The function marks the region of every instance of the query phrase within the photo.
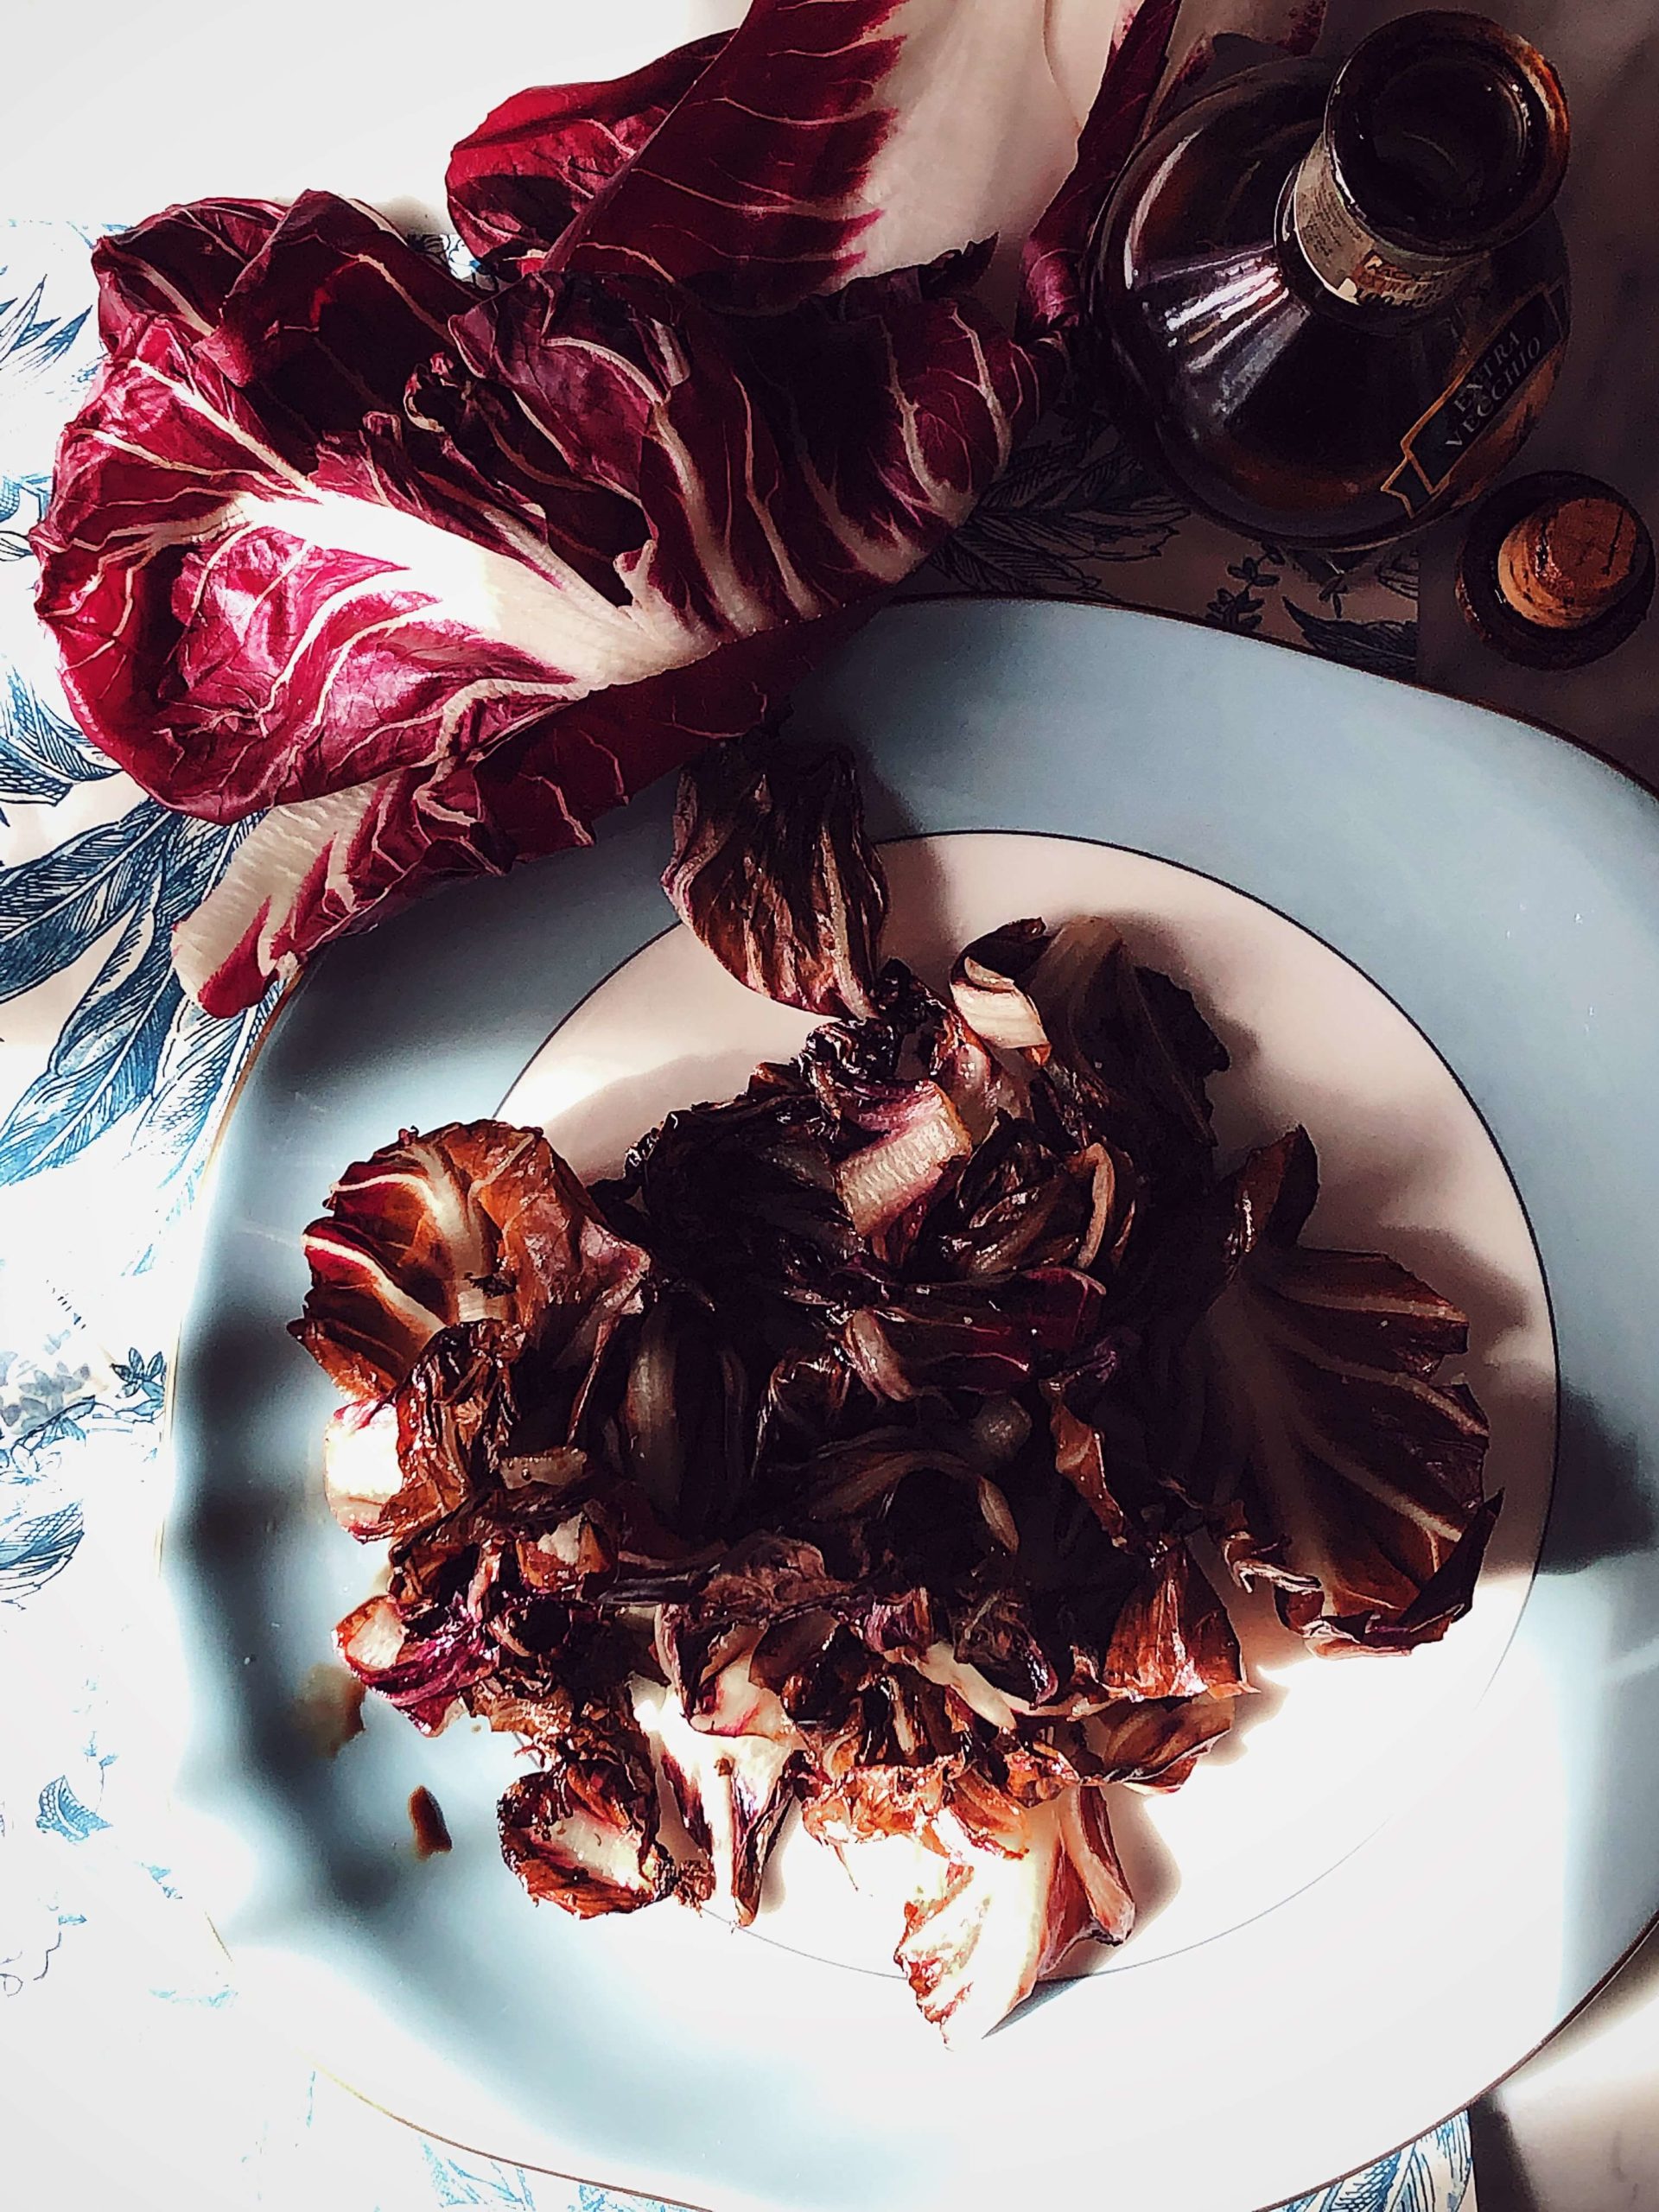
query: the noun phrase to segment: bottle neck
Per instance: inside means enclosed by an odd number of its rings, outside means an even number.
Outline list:
[[[1478,257],[1430,255],[1382,238],[1367,222],[1343,188],[1326,131],[1321,130],[1291,180],[1284,228],[1287,239],[1325,294],[1347,306],[1407,310],[1433,305],[1457,290]]]
[[[1357,308],[1402,314],[1446,300],[1498,249],[1524,234],[1549,207],[1567,160],[1568,124],[1561,87],[1547,61],[1525,41],[1483,16],[1428,10],[1394,19],[1361,41],[1332,81],[1319,136],[1294,176],[1283,212],[1283,231],[1324,296]]]

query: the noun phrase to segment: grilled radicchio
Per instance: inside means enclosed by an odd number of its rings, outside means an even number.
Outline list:
[[[1390,1261],[1300,1243],[1318,1189],[1313,1146],[1300,1129],[1220,1171],[1205,1084],[1226,1057],[1192,1000],[1099,922],[1013,924],[963,954],[949,1005],[879,949],[885,893],[846,762],[774,741],[764,761],[738,749],[688,777],[670,884],[681,911],[746,984],[838,1013],[790,1064],[762,1065],[738,1099],[677,1112],[639,1143],[616,1180],[586,1189],[538,1134],[488,1122],[413,1134],[347,1171],[307,1239],[314,1285],[296,1332],[343,1391],[327,1459],[329,1498],[352,1535],[390,1540],[389,1585],[340,1624],[340,1649],[357,1676],[430,1732],[462,1710],[518,1739],[532,1764],[500,1803],[502,1849],[531,1893],[582,1916],[677,1897],[748,1922],[760,1905],[767,1855],[788,1814],[850,1860],[875,1840],[906,1839],[918,1871],[895,1955],[925,2016],[957,2043],[991,2028],[1084,1938],[1122,1942],[1135,1915],[1108,1817],[1114,1786],[1174,1789],[1227,1727],[1246,1682],[1234,1630],[1200,1554],[1274,1588],[1283,1618],[1313,1643],[1397,1651],[1440,1635],[1468,1605],[1497,1503],[1481,1495],[1485,1423],[1467,1389],[1437,1376],[1465,1346],[1463,1317]],[[506,245],[528,198],[489,202]]]
[[[588,842],[593,819],[710,743],[748,731],[835,639],[930,556],[994,481],[1062,368],[1079,314],[1077,267],[1090,213],[1123,160],[1164,59],[1176,0],[1126,0],[1100,13],[1099,94],[1083,136],[1053,84],[1044,10],[976,0],[755,0],[743,24],[614,83],[522,93],[455,149],[449,180],[454,219],[484,265],[482,282],[457,279],[365,207],[318,190],[289,206],[221,200],[169,209],[96,247],[105,366],[60,444],[51,507],[36,531],[41,615],[56,636],[72,707],[92,741],[162,802],[215,821],[264,815],[173,947],[181,979],[210,1013],[236,1013],[317,950],[440,882]],[[1013,324],[985,302],[993,237]],[[969,83],[967,111],[936,87]]]

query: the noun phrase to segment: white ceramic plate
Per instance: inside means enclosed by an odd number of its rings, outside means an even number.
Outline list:
[[[702,2204],[975,2212],[1066,2190],[1189,2212],[1248,2212],[1361,2164],[1458,2107],[1533,2048],[1611,1966],[1656,1909],[1659,1610],[1650,1507],[1659,1382],[1644,1337],[1659,1273],[1643,1230],[1659,1179],[1647,1141],[1659,975],[1653,803],[1541,733],[1337,668],[1154,619],[1088,609],[977,603],[909,608],[884,616],[802,701],[798,726],[844,735],[861,751],[897,895],[891,943],[925,968],[977,929],[1021,912],[1113,912],[1139,951],[1188,981],[1233,1049],[1223,1129],[1239,1140],[1306,1121],[1326,1169],[1318,1233],[1395,1251],[1465,1304],[1506,1505],[1473,1612],[1440,1647],[1402,1661],[1308,1662],[1258,1617],[1249,1634],[1261,1694],[1236,1741],[1179,1795],[1121,1819],[1147,1915],[1131,1944],[966,2055],[938,2050],[890,1967],[892,1905],[849,1893],[828,1854],[788,1841],[774,1904],[747,1936],[666,1910],[583,1926],[531,1905],[498,1859],[493,1812],[503,1747],[461,1730],[429,1745],[388,1712],[330,1764],[296,1726],[294,1700],[365,1573],[320,1502],[316,1447],[329,1394],[281,1332],[305,1286],[296,1236],[339,1169],[398,1128],[496,1110],[542,1119],[581,1168],[601,1168],[668,1106],[727,1090],[805,1027],[733,985],[668,919],[658,892],[669,794],[648,795],[584,854],[441,898],[326,959],[281,1017],[244,1088],[222,1146],[175,1401],[179,1495],[167,1547],[193,1714],[179,1793],[194,1816],[200,1879],[245,1981],[330,2069],[394,2113],[496,2155]],[[449,1859],[416,1863],[404,1806],[417,1782],[437,1792],[457,1842]],[[1560,1472],[1547,1530],[1554,1394],[1551,1306],[1561,1377]]]

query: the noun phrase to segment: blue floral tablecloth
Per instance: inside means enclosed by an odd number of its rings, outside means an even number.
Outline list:
[[[242,830],[168,814],[92,751],[69,718],[33,607],[29,531],[44,509],[58,428],[78,404],[99,359],[87,254],[95,230],[65,223],[0,226],[0,1675],[6,1713],[0,1732],[0,2195],[7,2203],[373,2212],[478,2205],[546,2212],[639,2212],[641,2200],[457,2152],[368,2108],[270,2037],[238,1998],[231,1966],[171,1868],[156,1707],[163,1622],[153,1560],[166,1488],[159,1430],[186,1244],[180,1234],[219,1108],[262,1016],[216,1023],[183,999],[168,961],[170,928],[207,894]],[[1146,605],[1303,645],[1394,674],[1415,666],[1414,572],[1408,560],[1358,575],[1234,539],[1192,516],[1125,452],[1109,424],[1086,407],[1055,416],[920,588],[1035,594]],[[1296,2212],[1473,2212],[1467,2123],[1459,2119],[1353,2179],[1303,2200]]]

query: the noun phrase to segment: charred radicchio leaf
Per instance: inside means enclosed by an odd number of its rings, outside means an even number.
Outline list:
[[[435,1733],[444,1726],[458,1695],[492,1672],[495,1658],[480,1626],[456,1605],[412,1626],[394,1599],[382,1596],[367,1600],[340,1624],[335,1637],[340,1653],[358,1679],[399,1707],[423,1732]]]
[[[497,1320],[484,1320],[450,1326],[431,1338],[394,1394],[378,1402],[353,1399],[335,1413],[324,1440],[325,1494],[340,1524],[361,1541],[402,1535],[456,1511],[478,1488],[493,1481],[507,1452],[515,1413],[510,1362],[522,1348],[523,1333]]]
[[[1203,1177],[1214,1144],[1205,1080],[1227,1066],[1227,1055],[1185,992],[1162,974],[1137,967],[1114,924],[1099,917],[1071,921],[1050,938],[1039,922],[1019,922],[979,940],[960,957],[951,982],[959,1009],[971,1021],[975,1009],[1039,1071],[1061,1124],[1080,1147],[1099,1141],[1133,1161],[1142,1180],[1180,1187]]]
[[[879,862],[866,837],[851,757],[836,748],[813,753],[777,744],[774,731],[764,727],[746,741],[711,748],[682,773],[676,814],[674,856],[662,880],[680,918],[737,979],[767,997],[828,1016],[871,1015],[887,892]]]
[[[696,1726],[686,1720],[671,1695],[647,1691],[639,1703],[657,1734],[658,1761],[684,1828],[712,1881],[706,1895],[731,1909],[741,1926],[751,1923],[759,1907],[766,1864],[792,1796],[798,1738],[775,1695],[752,1681],[745,1653],[728,1661],[717,1681],[715,1698]]]
[[[1396,1263],[1376,1255],[1314,1249],[1297,1241],[1319,1192],[1316,1155],[1304,1130],[1254,1153],[1224,1189],[1226,1282],[1194,1336],[1192,1374],[1207,1402],[1204,1448],[1211,1471],[1231,1470],[1237,1495],[1217,1511],[1225,1556],[1242,1581],[1271,1584],[1281,1618],[1315,1643],[1401,1650],[1438,1637],[1467,1609],[1499,1499],[1482,1499],[1480,1471],[1489,1437],[1485,1418],[1466,1386],[1434,1380],[1442,1362],[1465,1351],[1467,1332],[1463,1314]]]
[[[556,1764],[512,1783],[500,1802],[502,1854],[533,1897],[550,1901],[579,1917],[637,1909],[672,1891],[675,1864],[659,1845],[656,1783],[647,1747],[632,1714],[616,1702],[582,1713],[562,1738]]]
[[[799,1096],[752,1085],[750,1093],[732,1101],[677,1111],[641,1141],[627,1163],[621,1190],[632,1196],[643,1220],[640,1234],[668,1267],[738,1311],[781,1300],[823,1304],[828,1275],[857,1250],[857,1239],[836,1189],[834,1166],[817,1116]]]
[[[433,1335],[449,1325],[491,1319],[514,1324],[533,1341],[551,1331],[560,1365],[585,1370],[645,1278],[647,1255],[615,1235],[601,1218],[582,1186],[537,1132],[487,1122],[450,1125],[423,1135],[411,1131],[346,1172],[329,1198],[329,1214],[307,1228],[303,1248],[314,1277],[304,1317],[292,1331],[343,1391],[354,1397],[378,1396],[403,1382]]]
[[[1104,1295],[1092,1279],[1070,1268],[1042,1267],[981,1285],[918,1284],[854,1312],[841,1332],[844,1354],[870,1392],[903,1401],[928,1390],[951,1389],[997,1395],[1056,1369],[1077,1352],[1102,1325]]]
[[[1133,1927],[1134,1908],[1097,1792],[1076,1789],[1007,1821],[988,1848],[952,1853],[906,1911],[906,1930],[895,1955],[921,2010],[954,2047],[974,2040],[998,2024],[1085,1935],[1121,1943]]]

